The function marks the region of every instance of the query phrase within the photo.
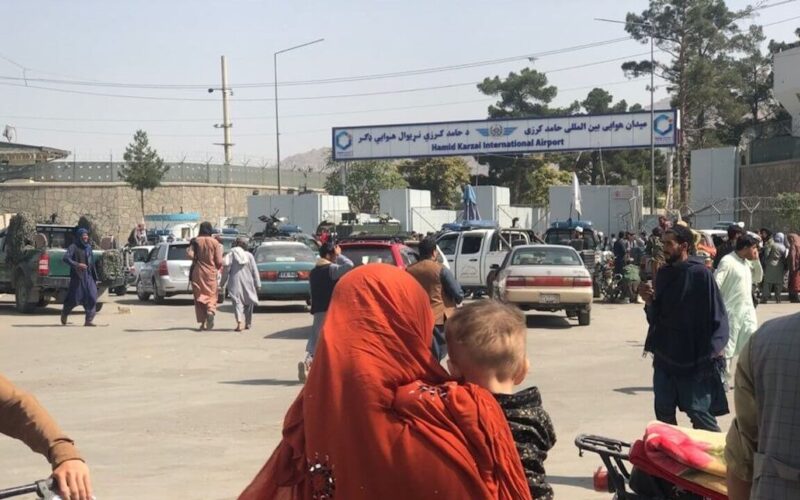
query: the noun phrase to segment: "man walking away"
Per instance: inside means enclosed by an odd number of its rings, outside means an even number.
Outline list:
[[[70,281],[68,291],[63,306],[60,319],[62,325],[66,325],[70,312],[78,305],[84,306],[85,314],[85,321],[84,326],[95,327],[94,320],[98,295],[97,286],[98,277],[88,231],[80,227],[76,232],[77,240],[69,246],[63,258],[64,262],[70,266]]]
[[[723,353],[729,339],[728,322],[725,307],[712,274],[702,261],[688,255],[694,252],[692,230],[681,226],[676,226],[664,232],[663,247],[666,263],[658,272],[655,291],[649,283],[640,286],[640,294],[644,300],[649,328],[644,350],[653,354],[653,379],[655,418],[665,423],[677,425],[676,407],[688,415],[694,428],[715,431],[720,430],[715,417],[729,413],[722,378],[724,367]]]
[[[252,253],[246,251],[247,241],[239,236],[235,241],[231,250],[223,259],[224,268],[221,286],[224,288],[227,284],[227,291],[234,308],[234,314],[237,325],[235,329],[236,333],[251,328],[254,308],[258,303],[258,291],[261,285],[259,273],[255,259]]]
[[[725,453],[728,479],[729,500],[766,499],[800,499],[800,387],[800,313],[767,321],[742,349],[735,376],[734,400],[736,416],[728,433]]]
[[[733,224],[727,228],[727,241],[723,242],[717,250],[713,263],[714,270],[718,268],[723,257],[735,251],[736,249],[736,241],[744,234],[744,230],[739,225]],[[757,283],[761,281],[760,280],[755,282]]]
[[[786,265],[786,258],[789,252],[784,245],[784,237],[783,233],[777,232],[772,238],[765,247],[764,256],[764,276],[762,294],[762,303],[767,303],[772,292],[774,291],[777,304],[780,304]]]
[[[298,363],[298,378],[301,382],[305,382],[313,359],[317,344],[336,283],[343,275],[354,267],[353,262],[341,253],[341,248],[329,240],[320,247],[319,253],[320,257],[317,262],[315,267],[310,273],[309,280],[311,299],[311,312],[313,316],[312,330],[307,343],[305,359]]]
[[[411,266],[407,270],[420,284],[429,296],[430,302],[434,317],[434,350],[440,360],[446,355],[446,342],[444,334],[444,327],[446,320],[455,312],[455,307],[463,301],[464,296],[461,287],[451,272],[438,262],[438,253],[436,239],[432,236],[428,236],[419,243],[419,252],[420,260]]]
[[[757,320],[755,308],[752,298],[752,284],[761,281],[763,271],[758,256],[758,241],[748,234],[737,238],[735,251],[727,255],[723,258],[714,274],[715,279],[723,299],[728,316],[729,329],[730,335],[725,351],[727,373],[732,374],[732,359],[740,353],[742,347],[757,329]]]

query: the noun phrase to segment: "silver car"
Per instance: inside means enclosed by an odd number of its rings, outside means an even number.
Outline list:
[[[137,295],[140,300],[147,301],[152,295],[156,304],[162,304],[167,297],[182,294],[191,294],[192,290],[189,277],[192,261],[188,258],[187,253],[189,242],[182,241],[169,243],[160,243],[152,249],[140,271],[136,286]],[[220,288],[217,302],[222,302],[225,295],[224,289]],[[218,273],[218,283],[220,278]]]

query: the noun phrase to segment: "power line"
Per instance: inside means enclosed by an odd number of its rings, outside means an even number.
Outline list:
[[[280,82],[279,86],[290,86],[313,85],[339,83],[423,75],[519,61],[526,60],[593,48],[631,40],[630,36],[616,38],[534,53],[460,64],[385,73],[361,75],[309,80]],[[212,88],[217,84],[159,84],[137,83],[109,82],[82,80],[39,78],[27,78],[27,81],[49,84],[134,89],[182,90],[194,90]],[[274,82],[239,83],[235,88],[255,88],[274,87]],[[24,78],[8,76],[0,76],[1,80],[20,81]],[[22,68],[22,66],[8,59],[12,63]]]
[[[421,92],[431,90],[437,90],[476,85],[481,82],[473,81],[444,85],[391,90],[359,93],[292,97],[280,98],[286,101],[299,101],[361,97]],[[72,94],[107,97],[167,101],[180,101],[218,103],[216,99],[208,99],[177,97],[151,96],[120,94],[115,94],[48,87],[0,82],[0,85],[29,88]],[[545,74],[583,68],[649,55],[649,51],[630,55],[561,68],[541,71]],[[272,102],[275,98],[268,97],[264,98],[234,98],[229,100],[239,102]]]
[[[27,120],[84,122],[139,123],[208,122],[218,120],[218,117],[196,118],[152,119],[118,118],[88,118],[66,117],[49,117],[14,115],[1,115],[5,118]],[[480,99],[465,100],[406,106],[376,108],[315,113],[287,114],[286,118],[315,117],[360,114],[379,112],[407,110],[486,102],[497,100],[493,97],[487,96]],[[605,82],[582,86],[558,89],[559,93],[603,87],[633,83],[646,79],[645,77],[609,82]],[[244,116],[235,118],[235,121],[266,120],[273,120],[274,116]]]

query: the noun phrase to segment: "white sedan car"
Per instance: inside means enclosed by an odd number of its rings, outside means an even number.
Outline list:
[[[572,247],[559,245],[527,245],[514,247],[497,271],[497,278],[494,283],[494,297],[506,302],[515,304],[523,310],[555,311],[564,310],[569,318],[577,317],[579,325],[589,325],[593,292],[591,275],[584,265],[579,254]]]

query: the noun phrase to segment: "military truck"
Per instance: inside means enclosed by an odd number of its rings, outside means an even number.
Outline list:
[[[49,224],[28,224],[28,228],[24,229],[25,224],[16,224],[12,222],[8,228],[0,230],[0,293],[14,294],[16,310],[21,313],[33,313],[39,307],[45,307],[49,302],[64,303],[69,285],[70,266],[62,261],[67,247],[73,242],[76,226]],[[110,288],[114,288],[124,285],[124,275],[121,256],[117,250],[106,251],[95,248],[93,252],[101,281],[98,284],[98,299]],[[98,300],[97,311],[104,305]]]

